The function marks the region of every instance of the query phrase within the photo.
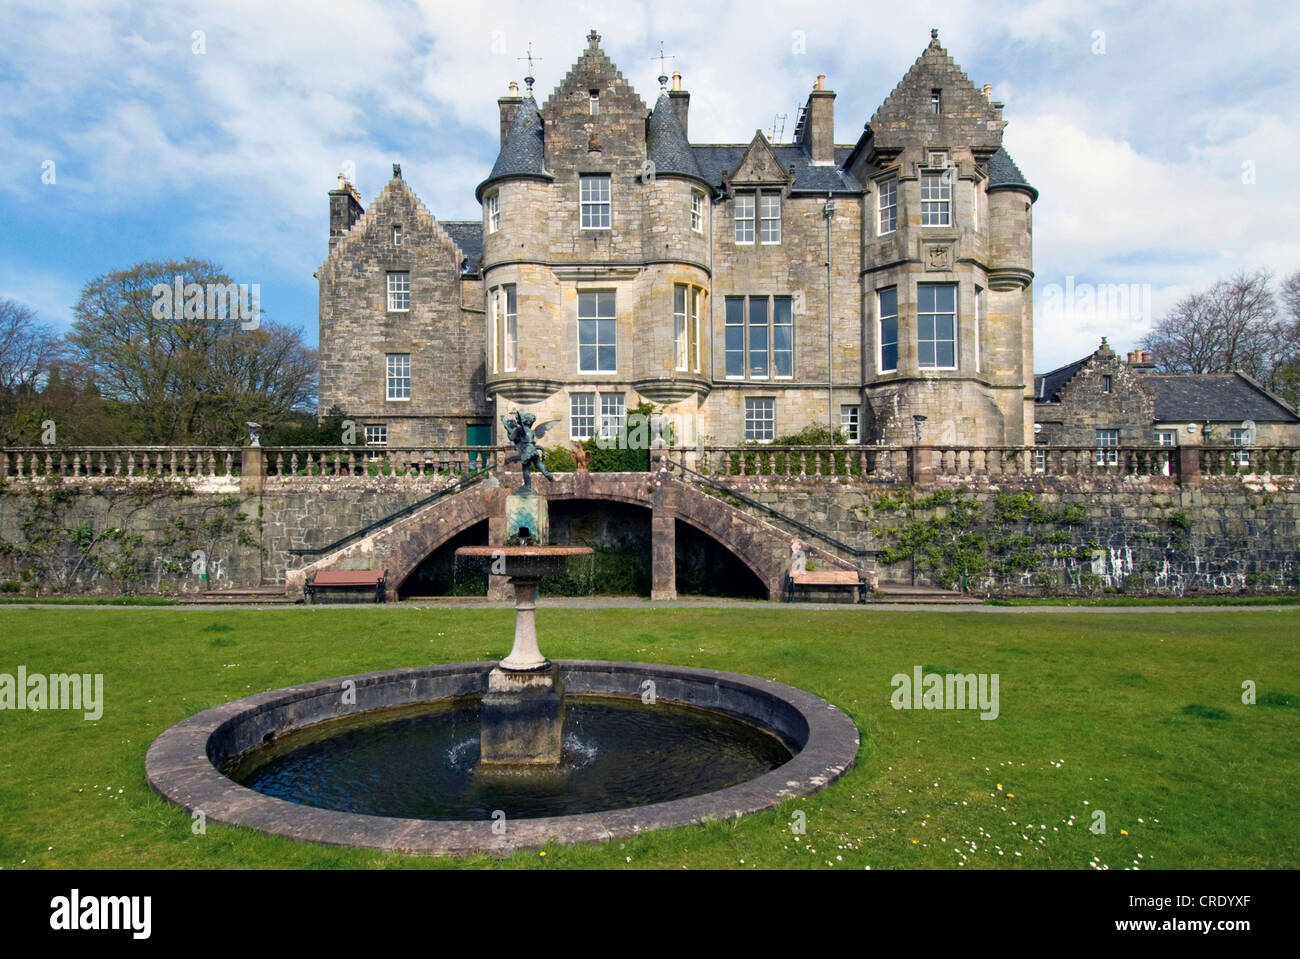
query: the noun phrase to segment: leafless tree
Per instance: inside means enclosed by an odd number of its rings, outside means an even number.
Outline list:
[[[0,391],[11,398],[22,389],[36,389],[63,353],[62,339],[49,325],[38,322],[35,312],[11,299],[0,299]]]
[[[1242,272],[1215,284],[1206,292],[1194,293],[1177,303],[1168,314],[1157,323],[1141,343],[1163,373],[1211,373],[1241,370],[1261,380],[1268,380],[1279,359],[1280,346],[1276,304],[1271,288],[1271,275],[1264,269],[1251,274]]]

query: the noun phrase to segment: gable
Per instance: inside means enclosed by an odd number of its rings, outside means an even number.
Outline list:
[[[757,130],[750,144],[734,169],[725,177],[724,182],[728,188],[739,185],[768,184],[779,184],[784,186],[792,182],[789,170],[783,166],[761,130]]]

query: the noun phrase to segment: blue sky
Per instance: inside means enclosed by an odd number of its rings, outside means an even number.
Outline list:
[[[17,298],[56,326],[66,326],[82,285],[98,274],[146,260],[194,256],[219,262],[238,282],[259,283],[266,316],[317,337],[316,270],[327,251],[327,192],[346,167],[368,204],[400,161],[405,178],[439,219],[478,219],[473,190],[494,162],[498,139],[497,98],[527,71],[516,59],[532,42],[540,101],[578,58],[590,27],[643,99],[654,102],[660,40],[692,94],[690,128],[694,142],[743,142],[787,113],[786,135],[818,72],[836,92],[836,140],[849,144],[939,28],[941,42],[978,87],[990,82],[1008,120],[1004,143],[1041,197],[1035,208],[1036,369],[1043,372],[1091,351],[1103,335],[1124,351],[1176,300],[1238,270],[1271,269],[1278,278],[1300,269],[1300,75],[1293,52],[1300,39],[1300,4],[1183,3],[1167,6],[1096,2],[948,3],[928,8],[838,3],[514,3],[320,2],[140,3],[6,0],[0,12],[0,297]],[[1043,309],[1043,293],[1063,290],[1069,276],[1075,285],[1134,284],[1150,289],[1151,309],[1119,314]]]

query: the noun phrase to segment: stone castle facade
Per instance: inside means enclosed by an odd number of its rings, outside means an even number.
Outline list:
[[[763,442],[815,425],[833,425],[854,442],[900,444],[1024,445],[1034,443],[1031,212],[1037,194],[1002,147],[1002,106],[967,80],[936,36],[873,115],[856,144],[834,143],[834,94],[818,77],[789,144],[773,144],[759,130],[748,144],[704,145],[689,141],[689,94],[666,78],[651,110],[602,51],[594,30],[582,55],[540,107],[529,90],[499,99],[501,144],[496,164],[475,192],[484,212],[480,222],[439,222],[395,171],[369,209],[346,180],[330,193],[330,252],[318,275],[320,286],[320,410],[337,406],[365,426],[367,443],[396,446],[499,443],[499,417],[519,407],[562,422],[561,442],[617,431],[628,410],[647,400],[673,417],[682,444]]]

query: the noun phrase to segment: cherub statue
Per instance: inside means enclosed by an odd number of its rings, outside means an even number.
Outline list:
[[[548,428],[561,420],[550,420],[534,426],[536,415],[525,411],[519,411],[501,418],[508,438],[516,447],[523,474],[523,487],[531,489],[531,470],[536,469],[549,480],[555,479],[544,464],[545,451],[537,445],[537,440],[543,436]],[[509,461],[513,461],[517,457],[511,457]]]

